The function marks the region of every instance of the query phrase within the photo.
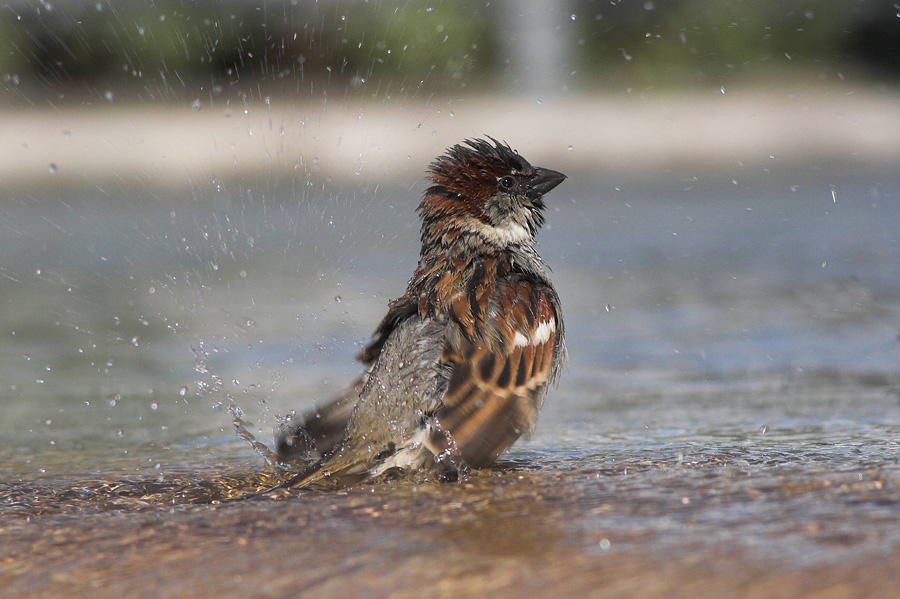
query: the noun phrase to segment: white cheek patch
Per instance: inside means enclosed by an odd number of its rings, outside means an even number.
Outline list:
[[[474,218],[470,218],[465,221],[465,227],[471,231],[479,235],[491,244],[503,247],[530,242],[533,239],[530,232],[523,226],[514,222],[507,222],[501,226],[497,227],[484,223]]]
[[[531,341],[521,333],[517,331],[514,338],[514,342],[516,346],[523,347],[531,344],[538,345],[547,342],[556,330],[555,319],[551,318],[547,321],[543,321],[538,324],[533,331]]]
[[[496,238],[502,244],[510,245],[524,242],[530,239],[531,236],[527,229],[517,223],[510,222],[500,227],[489,227]]]

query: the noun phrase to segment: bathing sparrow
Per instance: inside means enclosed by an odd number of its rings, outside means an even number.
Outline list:
[[[468,140],[452,147],[430,165],[430,183],[417,210],[421,220],[421,250],[418,265],[403,296],[389,303],[388,311],[359,357],[366,369],[353,385],[330,403],[284,425],[277,431],[276,448],[282,462],[302,457],[317,460],[282,486],[339,486],[400,471],[454,475],[469,468],[488,467],[521,436],[533,432],[548,387],[557,380],[566,355],[560,301],[535,246],[535,235],[544,221],[544,196],[566,178],[562,173],[532,165],[509,146],[492,138]]]

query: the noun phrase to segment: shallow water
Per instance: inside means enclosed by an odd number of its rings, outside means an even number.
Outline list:
[[[668,172],[650,180],[625,173],[596,178],[575,174],[549,198],[548,226],[539,239],[564,305],[571,361],[558,389],[549,397],[535,436],[516,445],[503,468],[457,484],[391,484],[331,493],[276,494],[273,498],[221,504],[284,477],[234,433],[231,413],[238,407],[249,432],[268,444],[277,416],[326,398],[356,373],[352,356],[381,316],[387,301],[401,293],[416,261],[418,184],[413,187],[218,181],[184,190],[101,190],[8,197],[3,200],[0,313],[0,504],[4,587],[26,595],[75,594],[87,584],[112,596],[140,580],[154,581],[168,595],[215,596],[224,592],[279,592],[299,586],[316,595],[355,591],[412,593],[411,571],[425,588],[541,594],[606,588],[612,596],[689,589],[691,580],[802,595],[854,579],[850,594],[890,589],[898,575],[877,569],[900,556],[900,339],[900,181],[894,173],[761,172],[745,180],[738,171],[717,175]],[[152,564],[164,564],[185,577],[162,577]],[[41,578],[52,563],[57,575]]]

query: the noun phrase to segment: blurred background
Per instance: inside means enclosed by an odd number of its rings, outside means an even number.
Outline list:
[[[353,94],[407,100],[431,93],[518,92],[534,93],[623,92],[628,89],[714,87],[741,81],[771,83],[773,78],[892,83],[900,71],[897,4],[882,0],[734,1],[676,0],[665,2],[568,0],[559,2],[497,0],[490,2],[291,1],[245,2],[226,1],[166,2],[68,0],[61,2],[5,1],[0,24],[0,71],[9,106],[62,100],[77,103],[111,102],[110,97],[147,103],[231,100],[272,92],[300,100],[330,92],[342,96]]]
[[[41,2],[5,2],[0,17],[0,105],[6,112],[0,181],[11,187],[48,180],[91,183],[95,177],[185,181],[191,178],[268,170],[336,173],[374,180],[407,168],[406,156],[417,174],[439,148],[461,136],[490,131],[546,153],[572,146],[571,163],[593,170],[600,151],[604,166],[645,168],[663,161],[797,159],[801,156],[890,162],[897,148],[897,119],[874,120],[892,112],[900,65],[900,9],[891,1],[620,1],[365,2],[89,1]]]
[[[898,159],[900,152],[900,7],[880,0],[462,1],[24,1],[0,3],[0,398],[3,468],[17,475],[100,468],[116,455],[127,469],[159,471],[200,446],[211,465],[230,450],[246,463],[246,446],[233,442],[232,417],[266,442],[278,416],[325,398],[355,373],[352,356],[377,322],[388,300],[401,294],[418,257],[416,207],[428,163],[454,142],[486,134],[507,140],[531,162],[566,172],[571,178],[554,193],[540,249],[554,271],[569,323],[572,364],[548,413],[544,447],[561,444],[574,417],[615,400],[647,407],[634,422],[656,417],[653,397],[722,385],[732,393],[780,387],[802,375],[821,385],[852,373],[891,394],[897,393],[900,227]],[[744,412],[740,426],[756,430],[768,421]]]

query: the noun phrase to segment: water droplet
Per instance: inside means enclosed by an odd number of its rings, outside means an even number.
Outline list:
[[[824,269],[828,267],[828,263],[827,260],[822,262],[821,267]]]
[[[115,407],[121,398],[120,394],[112,394],[109,398],[109,402],[108,402],[110,407]]]
[[[48,172],[51,174],[57,174],[58,172],[58,167],[56,163],[51,163],[48,167]]]
[[[577,15],[573,13],[571,14],[570,15],[570,20],[575,21],[577,19]]]
[[[188,391],[188,387],[184,385],[182,385],[179,389],[179,395],[182,397],[186,396]]]
[[[339,295],[336,295],[334,299],[336,303],[341,303],[342,299],[343,298]]]
[[[104,94],[104,99],[108,102],[113,102],[114,100],[114,94],[111,90],[107,90]]]
[[[762,434],[766,434],[768,430],[768,426],[766,425],[762,425],[761,427],[760,425],[759,432]]]
[[[603,550],[608,550],[611,546],[611,544],[609,540],[604,538],[599,543],[599,547]]]
[[[140,337],[136,336],[131,339],[132,346],[133,344],[135,347],[139,347],[139,338]]]
[[[158,402],[154,401],[150,403],[150,406],[151,410],[155,411],[158,410]]]
[[[62,132],[64,139],[70,139],[71,137],[71,131],[67,129],[64,129]]]
[[[124,431],[121,429],[119,429],[118,431],[117,429],[116,435],[119,439],[120,438],[124,436]]]

